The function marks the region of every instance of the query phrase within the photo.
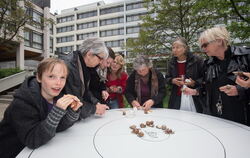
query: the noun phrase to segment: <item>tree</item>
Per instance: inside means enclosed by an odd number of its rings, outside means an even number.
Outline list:
[[[250,43],[250,1],[248,0],[231,0],[219,1],[217,0],[219,4],[215,9],[216,10],[218,15],[225,19],[225,23],[228,29],[231,34],[231,37],[234,39],[239,39],[237,42],[240,40],[241,43]]]
[[[30,16],[26,13],[26,9],[22,6],[20,5],[22,1],[23,0],[1,0],[0,3],[0,33],[1,31],[0,38],[0,46],[3,46],[15,39],[18,40],[24,35],[19,35],[19,32],[22,28],[27,22],[31,21],[32,17]],[[31,8],[32,6],[31,2],[23,1],[28,8]]]
[[[183,0],[159,0],[154,3],[150,0],[145,0],[145,3],[148,10],[148,14],[142,17],[143,22],[141,25],[141,29],[140,34],[137,40],[132,41],[128,39],[127,46],[129,50],[130,48],[132,52],[147,52],[150,50],[152,54],[152,52],[161,52],[170,50],[172,41],[177,37],[184,37],[188,42],[193,49],[198,48],[197,42],[198,34],[205,29],[212,26],[214,17],[215,18],[216,14],[213,9],[215,5],[210,3],[210,1],[206,0],[201,1],[197,0],[189,0],[191,1]],[[138,51],[138,47],[142,48]]]

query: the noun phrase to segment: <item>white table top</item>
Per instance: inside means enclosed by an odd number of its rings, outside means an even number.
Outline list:
[[[37,149],[33,150],[26,148],[18,155],[18,158],[56,158],[54,157],[63,158],[133,158],[137,157],[150,158],[164,158],[168,157],[173,158],[250,158],[250,127],[249,127],[229,121],[206,115],[196,113],[177,110],[163,109],[152,109],[152,112],[146,114],[142,111],[137,111],[135,116],[128,115],[131,109],[123,109],[128,112],[124,116],[121,109],[116,110],[110,110],[103,116],[94,116],[80,121],[65,131],[56,134],[56,136],[46,144]],[[170,135],[166,134],[162,130],[154,127],[141,128],[145,135],[143,137],[139,137],[131,132],[130,126],[135,125],[140,128],[140,123],[153,120],[155,125],[165,125],[176,133]]]

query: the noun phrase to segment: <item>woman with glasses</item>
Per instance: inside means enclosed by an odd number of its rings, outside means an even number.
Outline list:
[[[91,115],[92,114],[103,115],[108,107],[107,105],[98,103],[97,99],[92,96],[90,92],[89,86],[91,78],[90,72],[91,70],[90,69],[95,67],[100,64],[101,61],[108,58],[108,50],[105,44],[101,39],[97,38],[87,38],[89,39],[85,39],[81,45],[79,50],[71,53],[64,57],[64,59],[69,69],[69,74],[64,90],[66,93],[74,95],[78,97],[85,106],[81,109],[81,118],[85,118]]]
[[[175,39],[172,45],[172,54],[173,56],[171,60],[169,61],[167,71],[165,78],[167,84],[171,85],[171,94],[170,96],[168,108],[173,109],[180,109],[190,110],[196,112],[202,112],[202,109],[201,100],[199,97],[195,96],[193,97],[194,105],[196,106],[189,109],[181,108],[181,90],[184,84],[185,85],[189,87],[194,88],[200,85],[202,80],[202,72],[203,60],[202,58],[195,55],[189,51],[189,48],[187,43],[185,39],[183,38],[178,38],[176,39]],[[190,82],[185,82],[185,79],[189,79]]]
[[[249,121],[249,108],[247,104],[248,102],[246,94],[246,89],[235,83],[237,71],[249,72],[250,68],[250,49],[242,47],[232,46],[230,43],[230,37],[228,32],[225,27],[213,27],[215,28],[208,29],[203,32],[200,37],[199,40],[201,47],[210,58],[205,62],[203,83],[205,83],[201,88],[195,89],[191,89],[187,88],[184,90],[186,94],[196,95],[198,94],[206,96],[206,102],[205,107],[206,113],[209,113],[215,116],[223,118],[237,122],[247,124],[247,118]]]

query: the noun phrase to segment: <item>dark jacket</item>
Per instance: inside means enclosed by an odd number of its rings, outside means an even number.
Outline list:
[[[246,124],[247,119],[245,118],[249,117],[249,111],[246,111],[249,98],[248,94],[247,89],[235,84],[236,76],[232,72],[236,71],[240,71],[249,72],[250,70],[250,49],[239,47],[231,46],[226,50],[225,54],[225,58],[222,62],[215,57],[210,58],[205,62],[204,69],[204,77],[203,81],[205,83],[199,92],[206,97],[206,102],[204,108],[205,112],[209,114],[227,119],[241,123]],[[228,96],[224,93],[219,92],[218,88],[227,84],[232,85],[236,85],[238,92],[239,96]],[[222,116],[217,113],[216,103],[218,102],[218,95],[221,95],[222,103],[223,106],[222,111]],[[223,64],[225,68],[223,70]]]
[[[163,106],[163,99],[166,94],[166,91],[164,82],[164,78],[161,72],[155,70],[158,80],[158,92],[155,96],[151,96],[153,97],[148,99],[152,99],[154,102],[153,108],[162,108]],[[127,80],[125,92],[125,96],[129,104],[130,103],[131,104],[133,100],[137,100],[137,92],[135,90],[135,79],[136,71],[133,71],[130,75]],[[151,90],[151,82],[152,74],[150,70],[149,82],[148,85],[150,88]]]
[[[38,147],[46,143],[55,136],[55,133],[65,130],[73,125],[73,124],[79,117],[79,113],[76,113],[69,109],[65,110],[59,108],[55,106],[48,113],[48,106],[46,100],[41,96],[41,92],[40,85],[34,76],[32,76],[25,80],[21,86],[14,95],[14,99],[10,105],[9,105],[4,114],[4,117],[0,124],[0,158],[13,158],[26,146],[33,149]]]
[[[67,65],[69,70],[69,74],[67,78],[66,84],[63,91],[67,94],[71,94],[76,96],[80,99],[83,104],[82,108],[81,109],[81,118],[85,118],[95,113],[96,109],[96,106],[95,106],[98,101],[97,99],[93,97],[90,93],[89,87],[90,79],[90,69],[86,66],[82,57],[82,56],[79,51],[75,51],[65,56],[61,57],[61,59],[63,59]]]
[[[97,69],[97,67],[95,68],[90,68],[90,75],[91,81],[90,79],[89,89],[91,92],[93,96],[94,97],[96,98],[98,102],[102,103],[106,103],[105,102],[102,98],[102,91],[106,90],[106,86],[103,80],[102,82],[98,74],[96,69]]]
[[[203,63],[204,63],[202,58],[193,54],[190,52],[188,52],[187,55],[185,70],[185,78],[190,78],[195,81],[195,86],[190,88],[195,88],[199,86],[200,85],[202,81],[202,77],[203,73],[202,71]],[[174,107],[174,102],[176,98],[178,87],[177,85],[172,84],[172,79],[178,77],[177,62],[177,57],[173,57],[169,62],[168,64],[167,71],[165,78],[166,79],[166,83],[172,86],[171,91],[168,108],[173,109],[180,109],[180,104],[178,107]],[[202,112],[202,99],[199,98],[201,97],[193,96],[193,99],[196,109],[197,112]]]

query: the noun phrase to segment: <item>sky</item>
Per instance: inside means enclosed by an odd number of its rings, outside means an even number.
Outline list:
[[[51,5],[50,12],[53,13],[57,12],[59,15],[61,12],[62,11],[60,10],[67,9],[75,7],[82,5],[88,4],[101,1],[102,0],[51,0]],[[103,0],[105,3],[106,4],[114,2],[124,1],[122,0]]]

